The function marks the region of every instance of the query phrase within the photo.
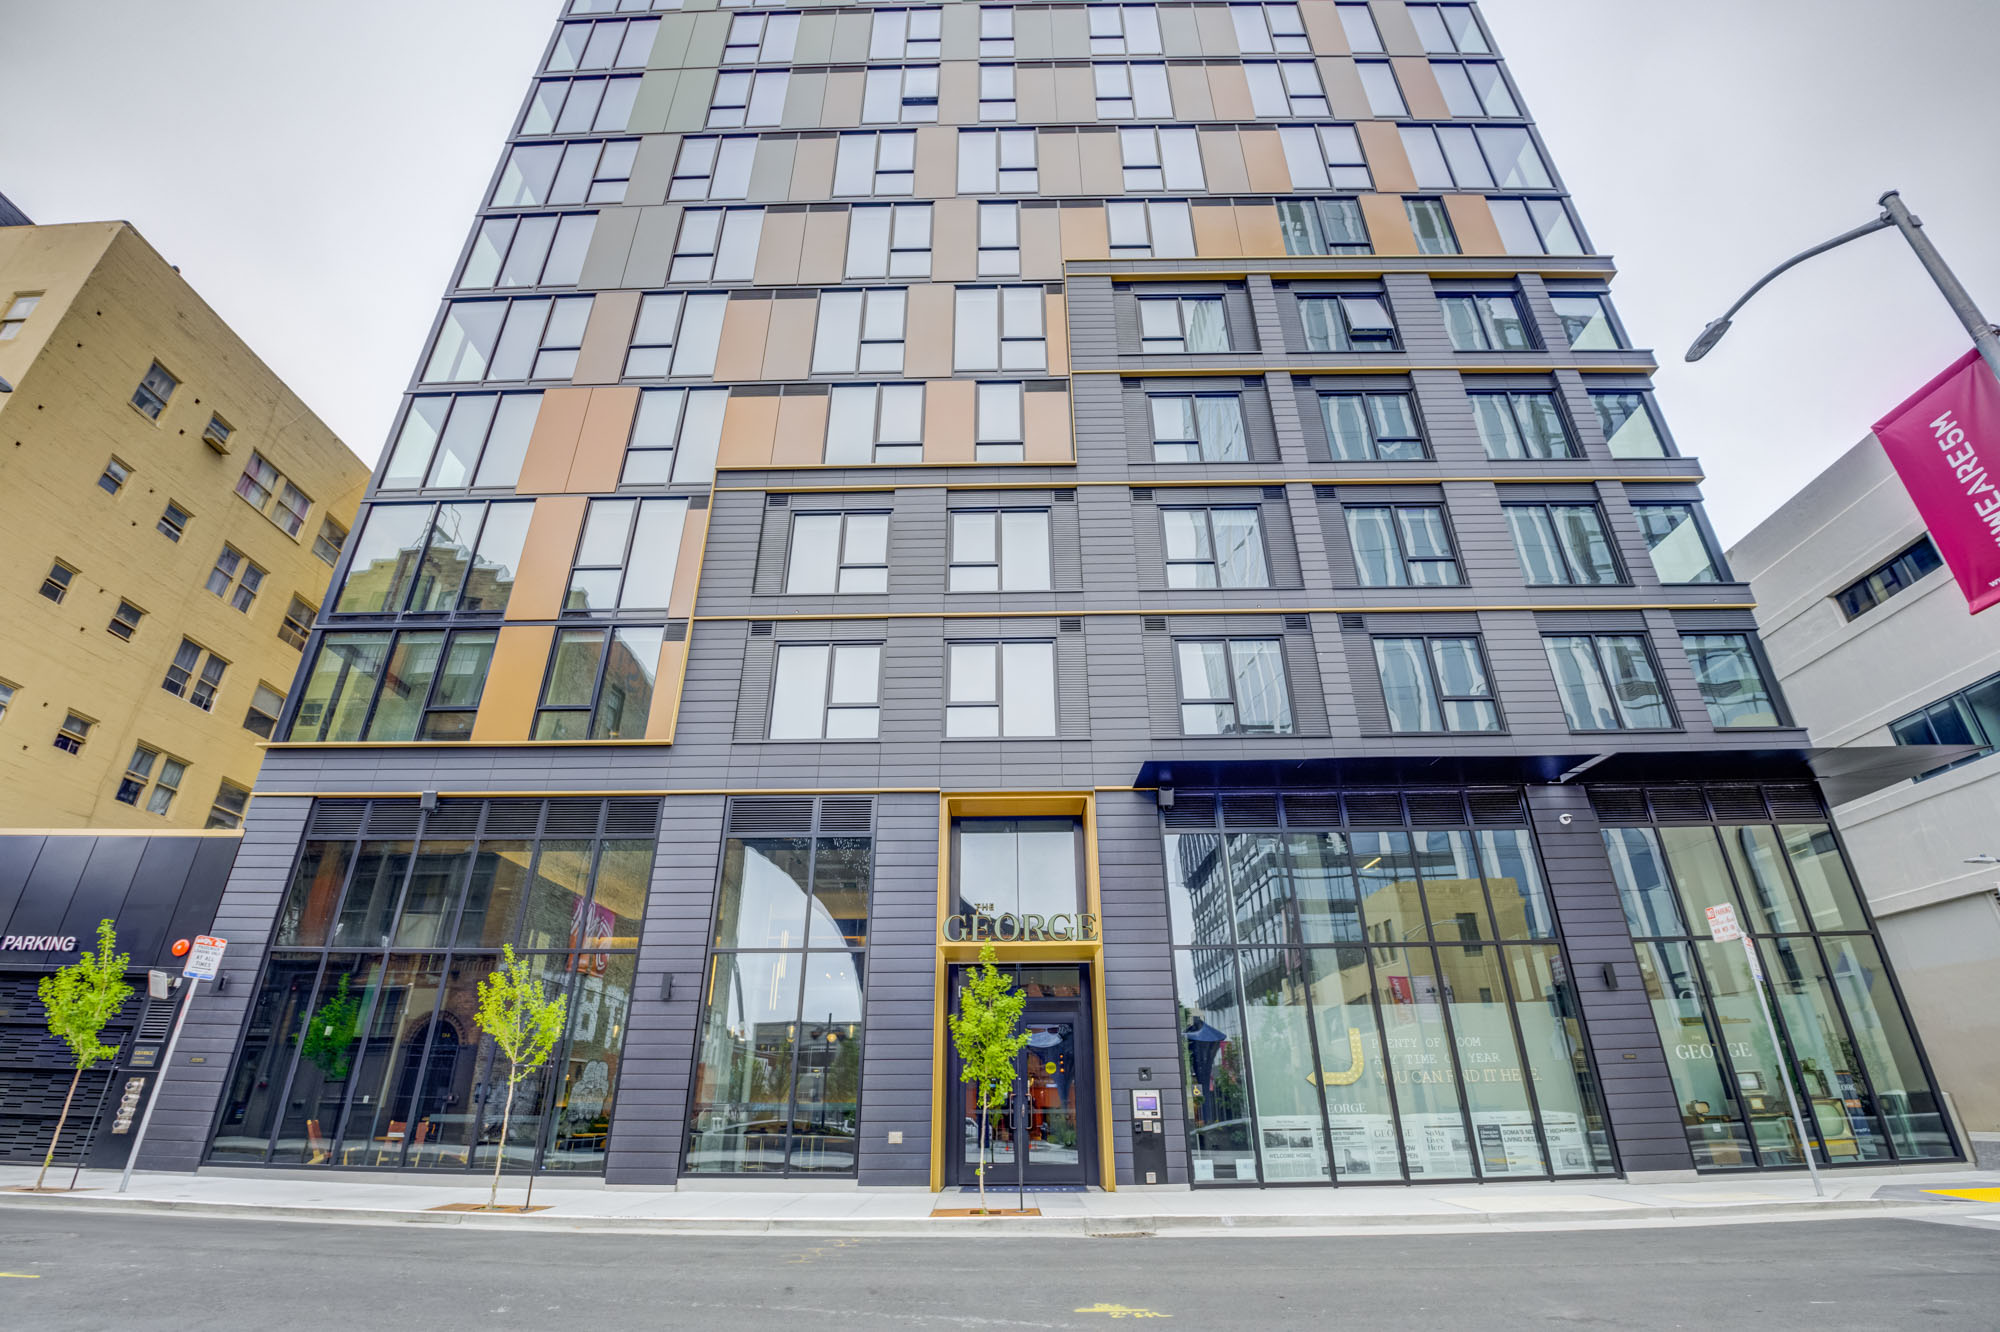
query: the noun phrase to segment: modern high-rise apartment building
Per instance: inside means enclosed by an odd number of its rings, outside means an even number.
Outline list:
[[[0,198],[0,383],[0,517],[0,829],[166,830],[237,827],[368,476],[362,464],[127,222],[35,226]]]
[[[263,770],[219,920],[231,968],[173,1067],[146,1164],[476,1170],[507,1159],[631,1184],[773,1176],[940,1188],[971,1182],[975,1134],[945,1023],[964,968],[988,943],[1027,992],[1029,1037],[989,1178],[1099,1187],[1551,1177],[1953,1158],[1961,1150],[1756,639],[1748,591],[1724,569],[1700,510],[1700,462],[1674,441],[1648,390],[1654,361],[1615,315],[1611,280],[1473,6],[1423,3],[686,6],[577,0],[561,18],[464,250]],[[476,983],[511,944],[570,998],[569,1034],[501,1141],[498,1077],[473,1021]],[[1784,1034],[1772,1045],[1739,942],[1710,942],[1705,909],[1728,903],[1755,934]],[[1808,1116],[1802,1143],[1785,1106],[1788,1068]]]

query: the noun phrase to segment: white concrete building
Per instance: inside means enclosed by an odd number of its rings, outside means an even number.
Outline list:
[[[2000,855],[2000,614],[1972,617],[1950,571],[1941,566],[1921,518],[1872,435],[1855,446],[1727,552],[1735,576],[1753,582],[1764,645],[1796,717],[1819,746],[1842,747],[1918,743],[1977,743],[1989,752],[1918,780],[1902,782],[1836,808],[1835,814],[1942,1086],[1953,1095],[1967,1130],[2000,1131],[2000,864],[1967,863],[1981,855]]]

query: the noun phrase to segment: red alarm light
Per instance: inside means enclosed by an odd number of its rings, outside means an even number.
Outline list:
[[[173,956],[178,957],[184,956],[189,952],[191,945],[188,939],[183,938],[175,941],[172,946],[171,951]]]

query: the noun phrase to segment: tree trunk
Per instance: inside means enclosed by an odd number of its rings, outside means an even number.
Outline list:
[[[60,1116],[34,1188],[37,1192],[41,1191],[67,1118],[76,1089],[79,1084],[83,1066],[79,1064],[74,1075]]]
[[[497,1205],[497,1191],[500,1180],[508,1137],[512,1103],[518,1082],[510,1076],[506,1101],[503,1111],[503,1123],[496,1158],[496,1164],[489,1195],[488,1210]]]
[[[987,1086],[982,1082],[979,1087],[980,1132],[979,1145],[979,1162],[980,1210],[983,1216],[987,1211],[986,1177],[988,1161],[988,1148],[990,1111],[987,1102]]]

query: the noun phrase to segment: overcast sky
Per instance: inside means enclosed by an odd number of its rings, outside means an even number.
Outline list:
[[[1869,424],[1970,344],[1899,238],[1885,233],[1811,262],[1760,295],[1722,346],[1698,367],[1680,363],[1684,346],[1749,283],[1787,255],[1870,219],[1881,191],[1899,187],[1991,318],[2000,318],[2000,151],[1994,150],[1993,71],[2000,59],[2000,0],[1487,0],[1483,8],[1597,247],[1620,261],[1613,297],[1638,344],[1658,349],[1660,401],[1681,450],[1705,461],[1709,512],[1727,542],[1735,539],[1867,431]],[[39,223],[127,218],[364,459],[377,457],[444,285],[557,11],[559,0],[148,0],[0,0],[0,81],[9,111],[0,125],[0,189]]]

